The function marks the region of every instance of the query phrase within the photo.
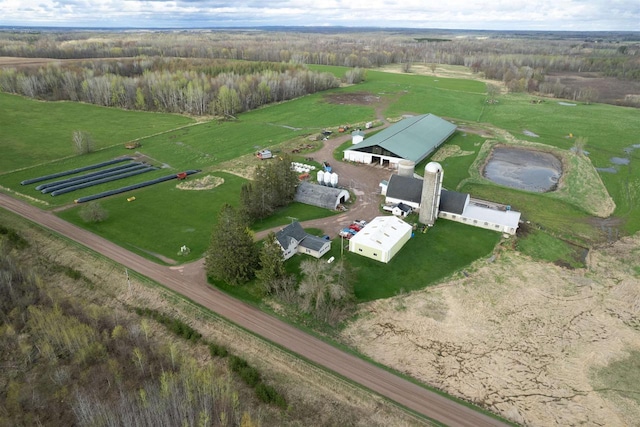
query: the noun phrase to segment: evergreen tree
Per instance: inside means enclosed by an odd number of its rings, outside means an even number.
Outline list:
[[[214,279],[221,280],[234,285],[244,283],[252,279],[258,264],[258,251],[254,243],[253,234],[249,229],[245,217],[230,205],[226,204],[222,207],[218,218],[218,222],[212,233],[211,243],[206,256],[206,264],[207,274]]]
[[[278,281],[285,276],[286,272],[284,266],[284,260],[281,245],[277,242],[275,233],[271,232],[267,237],[260,252],[260,261],[261,269],[256,272],[256,276],[259,280],[267,293],[272,293],[278,286]]]
[[[284,155],[261,163],[255,170],[253,183],[244,185],[241,191],[241,211],[247,215],[249,220],[253,221],[270,216],[276,208],[288,205],[294,198],[298,182],[297,175],[291,168],[291,157]]]
[[[240,196],[241,213],[246,216],[249,221],[252,222],[258,219],[265,217],[264,212],[264,208],[261,204],[261,198],[257,197],[254,183],[249,182],[242,185]]]

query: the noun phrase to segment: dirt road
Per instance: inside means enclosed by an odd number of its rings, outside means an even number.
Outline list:
[[[0,207],[7,209],[79,243],[177,292],[248,330],[340,375],[349,379],[414,411],[451,426],[494,426],[503,424],[498,421],[412,383],[354,356],[333,347],[326,343],[221,292],[207,284],[202,269],[196,274],[183,275],[180,269],[160,266],[120,247],[109,241],[64,221],[49,213],[0,193]]]
[[[387,167],[350,163],[336,162],[333,157],[334,151],[346,141],[351,139],[350,133],[329,138],[318,151],[308,154],[318,162],[328,161],[339,176],[339,187],[348,189],[355,197],[355,203],[349,203],[347,211],[334,216],[301,222],[303,228],[319,228],[332,238],[337,237],[340,230],[350,224],[353,220],[360,219],[369,221],[380,214],[380,189],[379,185],[382,180],[388,180],[393,171]],[[279,226],[268,230],[264,230],[256,233],[255,238],[259,240],[265,237],[271,231],[277,232],[283,226]],[[379,115],[378,120],[383,121],[383,125],[367,132],[383,129],[389,125]]]

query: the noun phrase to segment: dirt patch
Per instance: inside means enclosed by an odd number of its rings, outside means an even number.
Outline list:
[[[365,105],[372,105],[376,104],[380,101],[381,97],[367,92],[352,92],[350,93],[343,93],[329,94],[324,96],[324,98],[327,102],[335,104]]]
[[[576,94],[588,88],[595,89],[598,98],[594,101],[612,104],[624,105],[637,107],[640,106],[635,97],[640,95],[640,82],[599,76],[595,73],[551,73],[546,76],[546,80],[553,82],[557,81],[561,84],[567,87],[569,91]]]
[[[183,190],[209,190],[221,185],[225,182],[223,178],[210,175],[200,178],[182,182],[176,185],[176,188]]]
[[[623,405],[608,399],[607,395],[595,390],[591,380],[594,372],[625,356],[629,350],[640,349],[640,327],[636,318],[640,304],[640,286],[635,272],[640,238],[639,234],[632,238],[626,238],[605,249],[592,251],[587,260],[588,270],[568,270],[552,265],[535,262],[514,252],[498,252],[494,261],[479,261],[463,275],[439,286],[392,299],[376,301],[362,306],[358,318],[342,334],[344,341],[377,361],[525,425],[633,425],[640,417],[640,405],[628,401]]]
[[[475,153],[472,151],[466,151],[462,150],[459,146],[455,145],[445,145],[438,150],[431,158],[432,161],[440,162],[450,157],[458,157],[470,155]]]

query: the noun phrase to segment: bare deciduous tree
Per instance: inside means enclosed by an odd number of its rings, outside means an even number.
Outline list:
[[[344,261],[340,261],[333,263],[329,263],[323,260],[306,260],[301,263],[300,268],[304,276],[300,284],[298,292],[302,299],[301,304],[302,309],[307,312],[313,313],[316,317],[332,323],[337,320],[335,308],[340,307],[344,307],[353,300],[354,296]]]
[[[89,133],[83,131],[75,130],[72,134],[72,139],[76,153],[81,155],[91,153],[94,149],[94,143],[93,139]]]
[[[97,223],[105,221],[108,217],[108,211],[98,202],[93,201],[86,204],[81,208],[79,214],[82,220],[88,223]]]

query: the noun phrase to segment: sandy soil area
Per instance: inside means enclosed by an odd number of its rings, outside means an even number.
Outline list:
[[[619,426],[637,425],[640,415],[638,401],[611,399],[594,381],[594,374],[610,362],[624,358],[629,350],[640,350],[640,329],[637,324],[640,307],[640,283],[633,270],[639,256],[640,238],[639,234],[590,253],[587,270],[567,270],[554,265],[535,262],[512,251],[497,251],[494,261],[478,261],[466,274],[435,287],[386,300],[376,301],[362,306],[358,318],[342,334],[345,342],[377,361],[525,425],[596,425]]]

